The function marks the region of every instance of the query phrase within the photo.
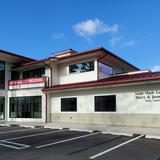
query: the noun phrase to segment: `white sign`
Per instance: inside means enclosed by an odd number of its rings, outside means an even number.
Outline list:
[[[137,100],[142,100],[146,102],[160,102],[160,90],[149,90],[147,91],[139,91],[135,92],[136,101]]]
[[[8,85],[10,90],[14,89],[18,89],[31,88],[45,87],[45,79],[47,78],[43,77],[38,77],[34,78],[30,78],[18,80],[13,80],[9,81]]]

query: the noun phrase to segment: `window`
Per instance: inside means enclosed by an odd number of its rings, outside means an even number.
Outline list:
[[[42,113],[41,108],[41,104],[40,97],[34,97],[33,100],[33,114],[34,118],[41,118],[41,111]]]
[[[41,69],[37,69],[23,72],[23,78],[28,78],[37,77],[41,77],[45,75],[45,68],[39,68]]]
[[[95,96],[95,111],[100,112],[105,112],[103,111],[110,112],[115,112],[116,110],[116,97],[115,95],[111,95],[109,96]]]
[[[5,107],[5,97],[0,97],[0,120],[4,119],[4,115]]]
[[[11,97],[10,100],[10,118],[41,118],[41,96],[30,96],[26,97]]]
[[[61,98],[61,111],[64,112],[73,112],[77,111],[77,98]]]
[[[5,62],[0,61],[0,89],[5,89]]]
[[[17,116],[17,98],[10,98],[10,117],[12,118],[16,118]]]
[[[105,64],[99,62],[99,72],[103,73],[104,74],[112,75],[113,74],[113,70],[112,67],[109,66]]]
[[[11,74],[11,80],[18,80],[19,78],[19,72],[15,71],[12,71]]]
[[[69,66],[69,72],[72,73],[80,73],[84,72],[93,71],[94,69],[94,61],[90,61],[90,62],[81,63],[75,64]]]

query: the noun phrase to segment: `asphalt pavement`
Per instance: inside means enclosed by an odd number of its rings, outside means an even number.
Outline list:
[[[104,134],[98,131],[95,132],[77,131],[66,129],[58,129],[36,128],[27,128],[15,126],[6,127],[1,125],[0,130],[0,160],[12,159],[13,160],[88,160],[92,159],[99,160],[160,160],[160,140],[152,139],[146,139],[144,135],[140,135],[128,136],[118,135]]]

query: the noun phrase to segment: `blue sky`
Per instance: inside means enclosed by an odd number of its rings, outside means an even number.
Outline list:
[[[101,0],[0,0],[0,7],[1,5],[0,14],[0,49],[6,50],[34,58],[38,59],[46,57],[55,52],[71,48],[80,51],[102,46],[135,65],[141,69],[147,69],[145,68],[154,69],[152,68],[160,69],[160,8],[160,1],[158,0]]]

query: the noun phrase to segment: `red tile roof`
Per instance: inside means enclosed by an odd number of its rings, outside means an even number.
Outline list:
[[[133,83],[140,82],[151,81],[156,80],[160,80],[160,72],[154,72],[156,73],[149,72],[147,73],[136,74],[130,75],[119,75],[108,78],[103,79],[101,80],[85,82],[75,83],[70,84],[58,85],[50,87],[47,87],[42,90],[45,91],[50,91],[65,90],[69,89],[84,88],[100,86],[105,86],[119,84]]]

